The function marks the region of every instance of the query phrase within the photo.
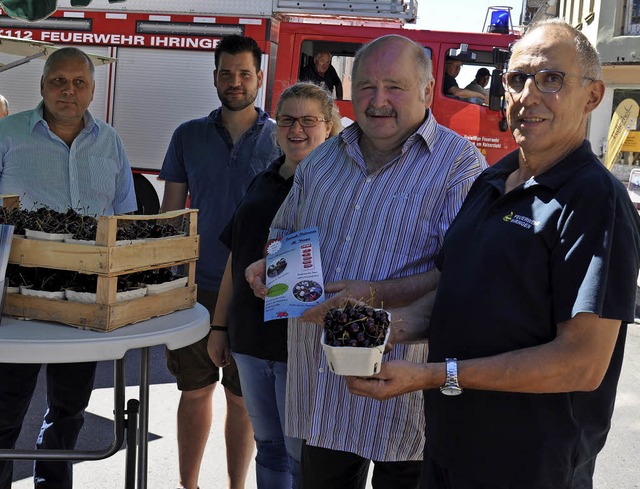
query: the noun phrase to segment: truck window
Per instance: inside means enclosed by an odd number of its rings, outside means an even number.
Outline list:
[[[336,99],[351,100],[352,96],[352,81],[351,77],[354,55],[362,44],[358,43],[307,40],[302,42],[298,79],[304,81],[310,81],[320,84],[325,84],[326,88],[330,89]],[[326,60],[330,59],[331,67],[324,71]],[[430,58],[431,56],[431,49],[424,47]],[[342,92],[338,93],[336,77]]]
[[[489,99],[489,88],[492,72],[497,68],[492,63],[492,53],[479,51],[465,51],[457,55],[451,56],[453,49],[445,59],[442,81],[442,91],[444,95],[468,102],[483,105],[488,105]]]
[[[318,41],[309,40],[302,42],[299,68],[298,73],[298,79],[302,81],[310,81],[326,87],[336,99],[351,100],[351,69],[354,55],[361,44],[353,43]]]

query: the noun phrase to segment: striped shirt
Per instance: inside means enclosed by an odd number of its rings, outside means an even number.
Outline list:
[[[368,176],[358,143],[361,133],[357,123],[320,146],[298,167],[292,189],[273,221],[270,238],[280,237],[290,232],[318,225],[325,281],[350,280],[384,280],[421,273],[434,267],[434,259],[441,247],[446,230],[456,214],[472,183],[486,166],[485,160],[473,144],[437,123],[429,110],[425,122],[404,144],[400,156]],[[424,441],[424,420],[422,392],[415,392],[382,402],[350,394],[343,378],[330,373],[320,346],[321,326],[302,322],[294,318],[289,320],[286,434],[307,440],[310,445],[351,452],[368,459],[379,461],[421,460]],[[419,363],[426,363],[426,345],[395,345],[387,359],[403,359]]]
[[[84,115],[84,127],[76,137],[70,147],[49,129],[47,122],[43,118],[43,106],[42,101],[35,109],[8,116],[0,121],[0,194],[19,194],[21,206],[29,210],[45,206],[64,213],[70,207],[85,215],[108,215],[135,211],[137,207],[132,174],[123,144],[114,129],[102,121],[94,119],[87,110]]]

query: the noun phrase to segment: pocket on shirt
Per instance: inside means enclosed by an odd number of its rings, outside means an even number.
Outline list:
[[[404,193],[399,192],[383,200],[380,210],[379,226],[382,225],[379,236],[387,236],[381,240],[381,245],[385,252],[395,255],[400,255],[413,260],[418,259],[426,254],[432,240],[437,239],[438,225],[432,225],[430,221],[439,219],[439,215],[433,215],[433,210],[425,201],[425,195]]]
[[[115,194],[116,179],[118,170],[118,165],[116,161],[110,158],[96,156],[89,157],[90,164],[89,171],[91,183],[91,188],[98,196],[103,198],[109,205],[113,201]]]

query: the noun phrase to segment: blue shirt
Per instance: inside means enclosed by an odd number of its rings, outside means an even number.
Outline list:
[[[297,168],[292,189],[273,221],[270,239],[312,226],[318,226],[322,263],[325,282],[344,280],[385,280],[417,274],[433,268],[447,231],[474,180],[486,166],[484,158],[472,143],[437,123],[429,110],[424,123],[403,144],[401,155],[369,175],[359,144],[361,129],[354,124],[315,149]],[[350,394],[343,378],[331,372],[321,351],[320,339],[322,326],[303,322],[293,317],[289,320],[287,393],[286,420],[286,434],[307,440],[309,445],[350,452],[377,461],[421,460],[424,442],[424,416],[421,392],[415,392],[382,402]],[[402,359],[418,363],[426,362],[426,345],[396,345],[385,359]]]
[[[137,207],[131,170],[122,142],[113,128],[104,122],[94,119],[87,110],[84,116],[84,127],[76,137],[70,147],[49,129],[49,125],[43,118],[43,102],[34,109],[14,114],[0,120],[0,194],[19,194],[22,207],[30,210],[43,206],[62,212],[70,208],[87,215],[112,215],[135,211]]]
[[[190,195],[190,207],[198,210],[198,231],[200,235],[200,256],[196,269],[196,283],[205,290],[218,291],[229,251],[218,237],[232,216],[254,177],[267,168],[270,163],[280,155],[273,134],[275,124],[263,110],[256,108],[258,119],[233,145],[230,135],[220,121],[221,108],[215,110],[208,116],[183,123],[174,132],[160,172],[160,178],[177,183],[187,183]]]

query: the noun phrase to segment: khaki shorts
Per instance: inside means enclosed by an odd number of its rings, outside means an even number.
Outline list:
[[[208,354],[207,347],[209,334],[199,341],[191,345],[175,350],[166,349],[167,366],[172,375],[176,378],[178,389],[182,391],[196,390],[213,384],[220,379],[219,368],[213,363]],[[235,361],[231,358],[230,364],[222,369],[222,385],[235,395],[242,396],[239,375]],[[207,308],[212,318],[217,300],[217,292],[198,289],[197,296],[197,301]]]

